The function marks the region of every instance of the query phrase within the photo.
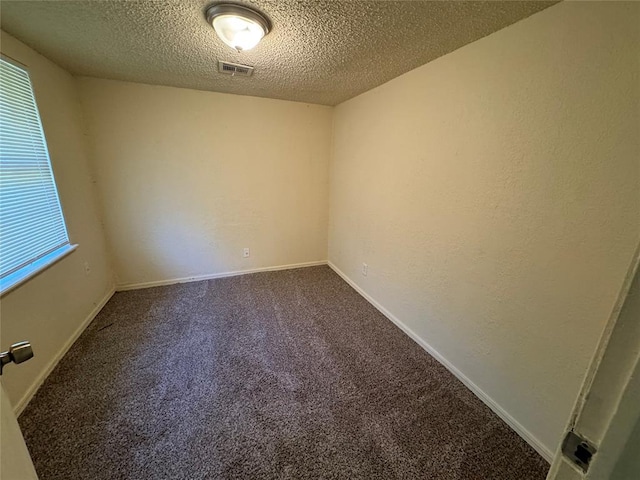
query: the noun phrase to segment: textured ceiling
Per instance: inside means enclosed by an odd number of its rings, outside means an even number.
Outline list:
[[[1,0],[0,4],[2,28],[74,74],[105,78],[331,105],[337,104],[556,3],[540,1],[498,1],[476,2],[454,1],[364,1],[262,0],[234,2],[257,7],[273,21],[273,29],[254,50],[238,53],[223,44],[205,20],[204,11],[212,1],[191,0],[171,1],[16,1]],[[254,76],[248,78],[227,76],[217,72],[217,59],[255,66]]]

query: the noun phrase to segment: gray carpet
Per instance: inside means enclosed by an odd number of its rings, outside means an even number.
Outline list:
[[[116,293],[52,373],[19,419],[40,479],[431,479],[544,479],[549,465],[451,374],[326,267],[313,267]]]

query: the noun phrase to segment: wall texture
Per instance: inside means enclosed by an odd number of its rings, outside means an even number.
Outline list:
[[[554,450],[597,341],[610,312],[640,236],[640,128],[639,38],[640,4],[630,2],[564,2],[402,76],[336,107],[331,168],[329,262],[443,358],[510,418],[547,456]],[[361,274],[362,262],[369,264],[368,277]]]
[[[71,242],[79,244],[78,249],[60,261],[16,289],[3,296],[0,302],[0,347],[7,349],[11,343],[23,340],[31,340],[35,355],[33,359],[19,366],[11,365],[3,369],[2,382],[14,406],[21,409],[61,355],[113,291],[111,268],[107,260],[102,226],[97,215],[96,194],[88,165],[79,98],[75,78],[9,35],[2,31],[1,42],[2,53],[27,66],[30,74],[49,150],[52,165]],[[89,264],[90,274],[85,273],[85,261]]]
[[[183,89],[83,78],[80,80],[82,100],[92,139],[94,166],[102,203],[107,233],[119,285],[124,286],[268,267],[327,260],[328,172],[332,110],[328,107]],[[251,248],[251,257],[242,258],[243,247]]]

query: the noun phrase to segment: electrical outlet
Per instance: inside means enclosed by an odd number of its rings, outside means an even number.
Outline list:
[[[364,263],[362,265],[362,274],[363,276],[367,276],[368,272],[368,264]]]
[[[243,251],[243,258],[247,258],[250,257],[250,249],[248,248],[244,248]]]
[[[85,275],[89,275],[91,271],[91,270],[89,262],[85,261],[84,264]]]

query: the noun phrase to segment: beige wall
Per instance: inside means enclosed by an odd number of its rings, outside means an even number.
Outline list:
[[[3,31],[0,46],[2,53],[28,66],[49,150],[52,165],[71,242],[79,244],[79,249],[0,299],[0,347],[6,350],[12,342],[31,340],[35,357],[21,366],[9,365],[3,371],[2,382],[14,406],[21,408],[74,336],[96,309],[112,292],[112,274],[106,258],[102,227],[97,215],[95,193],[89,169],[78,93],[75,78]],[[85,273],[85,262],[89,264],[90,274]]]
[[[329,261],[426,344],[438,352],[543,451],[554,451],[603,326],[607,319],[640,236],[640,131],[639,36],[640,4],[611,2],[575,3],[563,2],[336,107],[331,170]],[[368,277],[360,274],[363,261],[369,264]]]
[[[326,260],[328,208],[328,170],[332,110],[328,107],[249,97],[87,78],[80,80],[83,105],[91,134],[95,172],[102,203],[107,233],[120,286]],[[250,258],[241,257],[244,246],[252,249]]]

